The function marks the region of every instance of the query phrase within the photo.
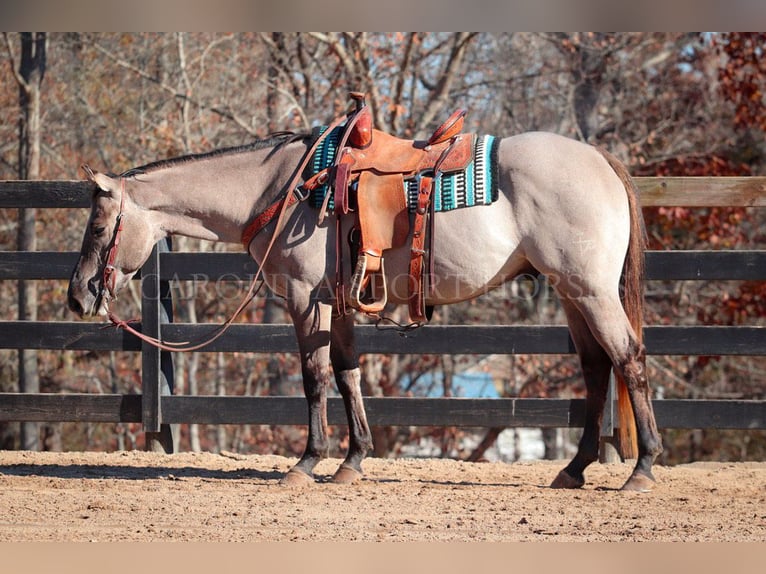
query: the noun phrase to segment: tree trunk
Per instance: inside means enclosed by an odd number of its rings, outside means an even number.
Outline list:
[[[272,353],[268,360],[266,371],[264,374],[266,380],[267,394],[271,396],[285,396],[290,394],[290,387],[278,356]],[[285,314],[276,297],[267,292],[265,297],[263,310],[262,321],[263,324],[273,324],[286,321]]]
[[[482,440],[465,460],[469,462],[477,462],[483,459],[485,453],[496,443],[497,439],[502,431],[505,430],[505,427],[493,427],[488,430]]]
[[[198,383],[198,376],[199,356],[195,353],[190,353],[187,359],[189,390],[189,395],[195,396],[199,394]],[[202,451],[198,424],[189,424],[189,434],[190,448],[192,452],[200,452]]]
[[[561,438],[560,429],[556,428],[544,428],[542,431],[542,436],[544,444],[544,460],[557,460],[562,459],[564,455]]]
[[[279,66],[282,62],[272,59],[269,63],[267,74],[268,80],[267,84],[266,103],[267,127],[268,133],[272,133],[280,129],[278,125],[278,114],[277,110],[279,97],[278,91],[279,75]],[[272,32],[271,38],[277,52],[281,55],[285,53],[284,32]]]
[[[443,393],[443,397],[448,398],[453,396],[454,366],[454,359],[452,355],[442,355],[441,360]],[[444,427],[441,433],[441,451],[442,457],[450,457],[452,452],[457,446],[456,431],[456,427]],[[447,316],[445,316],[445,321],[448,321]]]
[[[47,38],[45,33],[20,33],[21,53],[18,63],[18,68],[14,67],[13,72],[18,84],[20,113],[18,126],[19,132],[18,175],[21,180],[40,180],[41,128],[41,88],[46,66],[46,54]],[[18,351],[19,392],[38,393],[40,389],[38,370],[38,356],[36,350],[23,349]],[[36,251],[36,235],[35,230],[36,212],[35,208],[20,208],[18,217],[17,250],[22,251]],[[37,317],[37,292],[35,283],[30,281],[18,281],[18,318],[22,321],[35,321]],[[20,448],[26,450],[40,450],[39,423],[23,422],[20,428]],[[11,43],[6,34],[5,38],[9,53],[13,59]]]

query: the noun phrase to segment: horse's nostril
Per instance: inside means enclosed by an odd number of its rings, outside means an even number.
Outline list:
[[[84,314],[84,310],[80,302],[72,296],[68,297],[68,304],[71,311],[82,317]]]

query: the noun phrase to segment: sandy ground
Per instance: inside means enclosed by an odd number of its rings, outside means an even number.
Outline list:
[[[340,461],[327,459],[317,469],[317,482],[302,488],[287,488],[277,483],[295,460],[274,456],[217,455],[208,453],[167,455],[143,452],[103,453],[41,453],[0,451],[0,540],[7,541],[297,541],[476,541],[766,541],[766,463],[706,463],[656,468],[657,488],[650,494],[617,492],[631,470],[624,464],[595,464],[588,470],[586,487],[572,492],[546,488],[565,462],[472,463],[435,459],[366,460],[364,480],[351,486],[341,486],[326,482]]]

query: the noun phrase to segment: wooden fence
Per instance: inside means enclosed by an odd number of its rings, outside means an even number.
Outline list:
[[[133,351],[142,353],[142,395],[40,394],[0,393],[0,421],[142,422],[146,433],[158,433],[172,423],[243,424],[306,424],[306,409],[303,397],[172,396],[172,358],[125,332],[86,322],[34,322],[0,321],[0,349],[27,349]],[[367,397],[366,402],[370,425],[505,427],[581,427],[584,422],[584,399],[549,399],[389,398]],[[565,326],[427,326],[404,337],[363,324],[357,327],[358,351],[399,354],[554,354],[575,352]],[[168,280],[193,280],[203,274],[207,280],[249,280],[256,266],[244,253],[172,253],[158,243],[142,271],[142,330],[172,340],[193,340],[210,331],[210,325],[173,323]],[[716,206],[766,207],[766,177],[743,178],[637,178],[644,207],[669,206],[707,207]],[[652,355],[766,355],[766,326],[646,326],[645,333],[647,352]],[[647,251],[647,278],[651,280],[766,280],[766,251]],[[766,400],[653,400],[659,428],[766,429]],[[0,208],[81,208],[90,206],[90,185],[80,181],[0,182]],[[236,325],[204,351],[275,353],[297,351],[291,325]],[[0,280],[68,279],[78,254],[70,252],[0,252]],[[346,424],[345,413],[339,397],[328,400],[329,424]],[[605,417],[605,432],[610,435],[614,424],[610,400]],[[164,445],[167,451],[170,447],[166,435]]]

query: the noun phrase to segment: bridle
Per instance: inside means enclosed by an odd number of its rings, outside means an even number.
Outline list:
[[[123,329],[149,344],[162,350],[184,352],[193,351],[203,348],[220,337],[258,293],[264,283],[260,278],[266,258],[265,256],[250,285],[249,290],[236,310],[225,323],[217,327],[217,332],[199,344],[191,344],[187,341],[179,342],[169,342],[144,334],[130,324],[135,321],[120,319],[114,312],[108,311],[108,318],[112,326]],[[116,272],[115,262],[123,228],[125,197],[125,178],[121,176],[121,193],[120,208],[116,218],[116,222],[111,245],[108,251],[102,277],[101,298],[107,297],[107,301],[116,299]],[[276,233],[269,247],[269,252],[276,238]],[[283,204],[287,207],[287,201]]]
[[[124,209],[125,201],[125,179],[120,177],[121,187],[121,195],[119,212],[116,217],[116,221],[113,235],[110,247],[107,253],[106,262],[103,270],[102,279],[102,285],[100,295],[102,302],[106,297],[108,301],[116,298],[115,294],[116,286],[115,262],[123,228]]]
[[[217,332],[199,344],[191,344],[187,341],[179,342],[169,342],[144,334],[130,324],[135,321],[120,319],[113,311],[108,311],[108,318],[112,325],[129,332],[138,338],[157,348],[167,351],[193,351],[203,348],[217,339],[222,335],[250,302],[255,298],[263,284],[260,278],[266,258],[265,256],[250,285],[249,290],[236,310],[225,323],[217,327]],[[106,261],[102,275],[101,298],[107,297],[107,301],[116,299],[116,270],[115,263],[123,229],[125,197],[125,178],[121,176],[121,193],[120,208],[116,218],[115,228],[110,248],[107,253]],[[276,238],[276,233],[269,246],[270,250]]]
[[[243,245],[248,252],[250,243],[259,232],[276,219],[274,231],[255,274],[254,274],[248,290],[239,306],[224,323],[216,327],[212,335],[200,343],[192,344],[188,342],[168,342],[143,334],[132,326],[130,321],[122,320],[110,311],[107,316],[113,326],[126,330],[143,341],[162,350],[180,352],[187,352],[199,350],[220,338],[252,300],[257,296],[264,282],[261,276],[271,251],[287,220],[287,213],[299,203],[306,200],[310,194],[301,191],[299,184],[305,170],[320,144],[348,116],[344,114],[335,119],[330,125],[310,146],[287,186],[284,194],[256,217],[245,229],[243,236]],[[116,285],[115,264],[123,226],[125,194],[125,178],[121,176],[121,199],[111,246],[108,252],[102,278],[101,297],[108,296],[113,299]]]

